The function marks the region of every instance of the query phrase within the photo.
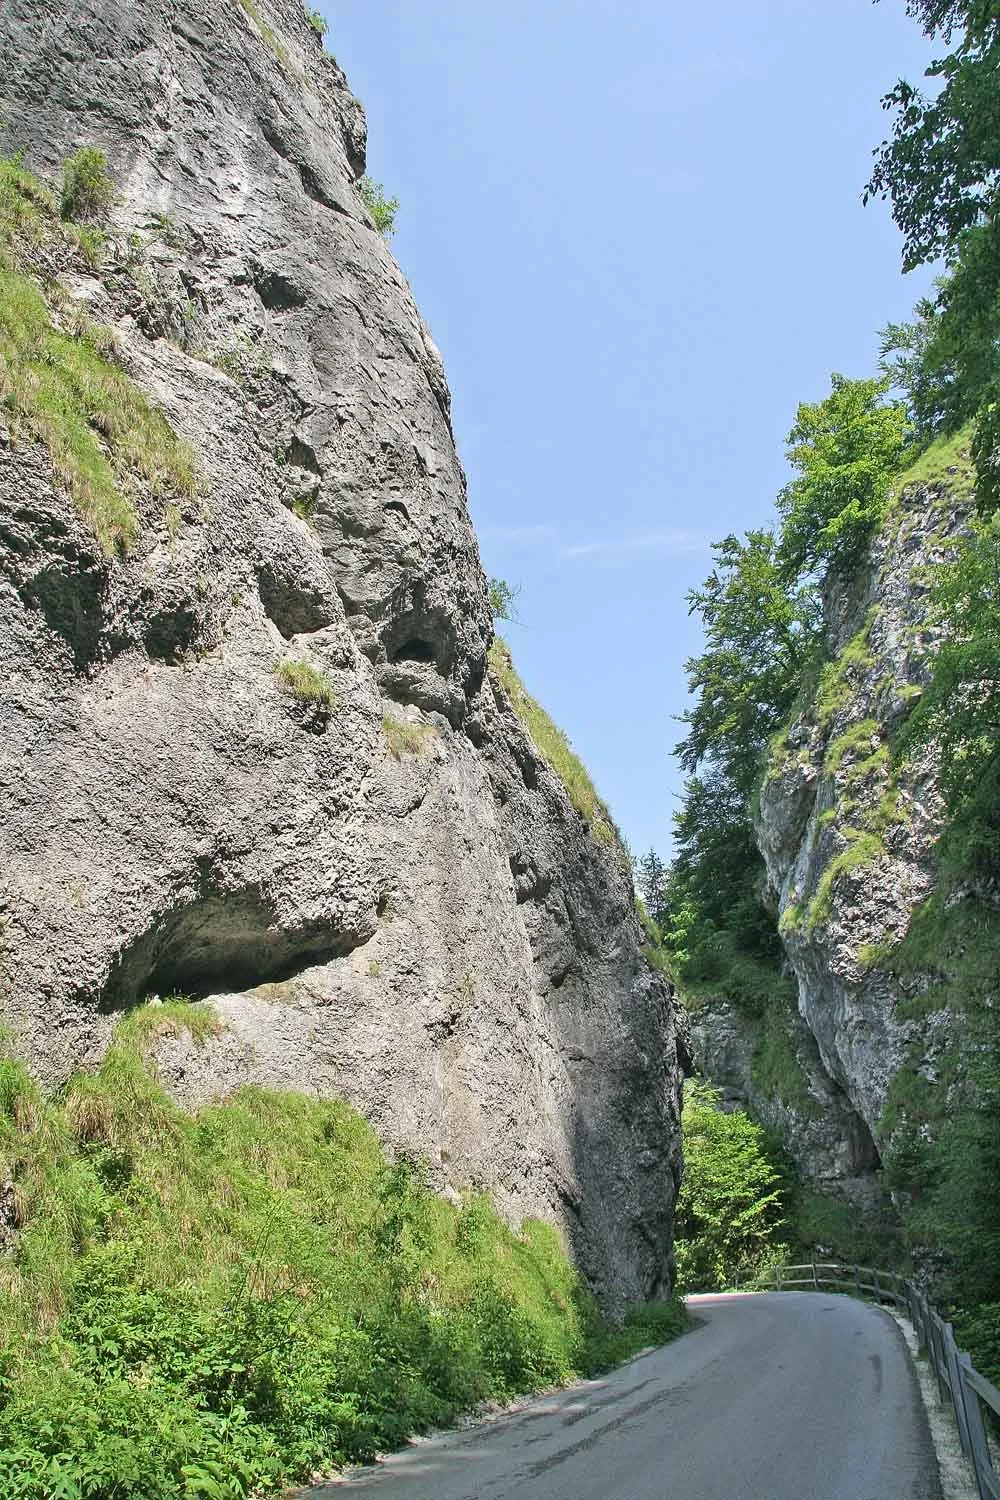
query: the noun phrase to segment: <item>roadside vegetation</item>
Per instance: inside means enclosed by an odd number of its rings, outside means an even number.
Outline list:
[[[221,1027],[209,1005],[175,1001],[139,1008],[121,1021],[101,1069],[73,1079],[58,1100],[47,1100],[5,1049],[0,1064],[0,1493],[12,1500],[154,1500],[174,1496],[237,1497],[278,1493],[282,1486],[367,1458],[486,1400],[500,1400],[596,1371],[683,1330],[685,1313],[674,1301],[637,1310],[621,1327],[604,1321],[570,1265],[554,1229],[530,1220],[516,1234],[500,1220],[485,1195],[469,1192],[458,1208],[431,1192],[418,1163],[388,1158],[368,1125],[349,1105],[248,1088],[191,1116],[169,1102],[145,1056],[156,1037],[187,1032],[202,1044]]]
[[[675,1227],[678,1287],[685,1292],[719,1290],[764,1274],[787,1256],[786,1182],[762,1130],[741,1110],[725,1112],[720,1108],[721,1091],[693,1081],[686,1084],[682,1119],[685,1171],[676,1207]]]

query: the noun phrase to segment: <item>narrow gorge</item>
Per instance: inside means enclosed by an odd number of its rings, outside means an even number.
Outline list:
[[[873,379],[832,378],[829,396],[800,406],[786,449],[791,475],[767,524],[715,544],[711,576],[685,596],[702,630],[678,755],[684,774],[671,861],[634,856],[567,739],[523,685],[501,623],[517,589],[483,572],[441,355],[390,247],[396,205],[367,174],[367,124],[320,11],[286,0],[4,0],[0,29],[0,1493],[22,1500],[250,1500],[326,1479],[465,1415],[601,1372],[692,1327],[681,1295],[766,1274],[789,1253],[882,1256],[930,1289],[988,1373],[1000,1372],[1000,1037],[997,1020],[1000,763],[993,705],[1000,676],[1000,299],[985,307],[992,225],[982,203],[947,237],[907,245],[910,268],[943,254],[948,272],[908,325],[889,324]],[[663,567],[658,586],[684,598],[664,560],[709,551],[686,511],[674,526],[568,543],[553,524],[521,526],[566,560]],[[904,110],[868,184],[916,239],[901,204],[914,179]],[[949,40],[961,5],[912,0],[906,11]],[[641,428],[621,378],[614,443]],[[641,306],[642,343],[669,346],[668,332]],[[608,591],[621,664],[632,628]],[[978,64],[975,16],[954,71]],[[620,756],[638,769],[644,748],[623,732]],[[684,429],[664,397],[666,450]],[[628,507],[604,486],[601,517]]]

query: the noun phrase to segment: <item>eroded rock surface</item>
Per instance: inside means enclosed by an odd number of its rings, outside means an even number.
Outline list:
[[[886,961],[935,883],[932,851],[942,813],[933,758],[925,754],[899,763],[891,752],[894,738],[928,676],[928,653],[935,643],[927,612],[933,568],[948,556],[949,542],[966,526],[970,506],[965,469],[903,488],[853,579],[828,587],[825,605],[831,659],[810,705],[774,746],[761,791],[755,830],[790,972],[797,986],[798,1015],[788,1026],[808,1101],[805,1113],[760,1087],[754,1076],[754,1050],[759,1041],[754,1024],[725,1003],[713,1003],[694,1024],[696,1052],[705,1072],[746,1099],[753,1113],[779,1131],[804,1176],[864,1202],[874,1197],[873,1173],[887,1140],[884,1111],[893,1079],[903,1067],[933,1068],[957,1022],[945,1009],[908,1019],[905,1002],[925,983],[918,974],[903,984]]]
[[[140,537],[128,556],[109,561],[58,482],[42,446],[0,434],[0,806],[3,1012],[36,1072],[51,1085],[101,1058],[117,1013],[152,994],[211,997],[226,1025],[216,1040],[162,1039],[159,1066],[176,1096],[196,1104],[249,1082],[348,1096],[396,1148],[423,1158],[442,1189],[486,1186],[511,1218],[535,1212],[563,1224],[585,1271],[611,1306],[663,1289],[680,1147],[673,1017],[666,989],[643,961],[630,881],[617,850],[595,841],[486,668],[491,625],[439,354],[356,188],[365,154],[365,117],[296,0],[8,0],[0,20],[0,119],[30,170],[54,183],[67,154],[85,144],[105,151],[119,196],[104,264],[64,277],[69,297],[115,334],[119,361],[196,451],[202,480],[195,500],[167,508],[136,490]],[[289,661],[314,667],[333,689],[332,705],[297,699],[278,672]]]

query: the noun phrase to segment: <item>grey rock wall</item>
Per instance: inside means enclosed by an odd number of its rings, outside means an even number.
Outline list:
[[[792,729],[773,762],[761,795],[757,835],[779,916],[779,930],[798,988],[799,1010],[815,1039],[823,1067],[877,1142],[889,1083],[910,1052],[918,1024],[931,1040],[948,1018],[942,1015],[917,1023],[898,1019],[899,984],[878,960],[906,933],[912,913],[933,889],[932,847],[941,824],[933,761],[926,757],[896,766],[890,744],[926,678],[933,635],[927,617],[931,566],[946,558],[948,541],[964,527],[969,503],[946,477],[937,484],[908,486],[873,543],[867,563],[848,589],[830,589],[826,604],[835,665],[812,710]]]
[[[878,1196],[873,1175],[878,1161],[872,1135],[821,1061],[814,1035],[797,1013],[786,1017],[790,1043],[802,1075],[801,1096],[788,1100],[769,1091],[758,1079],[754,1059],[759,1040],[754,1020],[726,1000],[712,999],[693,1014],[691,1024],[692,1059],[695,1070],[721,1088],[723,1109],[744,1109],[782,1141],[801,1177],[816,1187],[843,1196],[866,1208]]]
[[[933,760],[926,756],[896,765],[891,743],[926,679],[935,636],[927,617],[932,568],[946,557],[949,541],[962,531],[969,513],[968,476],[962,467],[933,481],[905,486],[853,579],[830,586],[824,605],[832,665],[826,669],[811,707],[790,725],[765,771],[755,830],[790,972],[796,983],[799,1015],[789,1024],[812,1106],[805,1117],[763,1092],[753,1080],[754,1026],[724,1004],[713,1004],[695,1026],[696,1053],[707,1074],[740,1093],[754,1114],[779,1131],[804,1176],[864,1203],[874,1201],[874,1172],[886,1143],[883,1114],[892,1078],[904,1064],[932,1068],[956,1020],[942,1009],[913,1022],[897,1013],[904,994],[884,958],[906,932],[913,913],[934,887],[932,850],[942,817]]]
[[[120,195],[103,267],[69,267],[62,280],[71,299],[115,333],[120,361],[198,454],[199,496],[172,511],[139,492],[140,538],[127,557],[108,561],[57,481],[45,450],[0,431],[0,994],[4,1016],[37,1074],[52,1085],[101,1058],[118,1012],[152,994],[209,997],[226,1024],[215,1041],[163,1038],[158,1065],[177,1098],[195,1104],[251,1082],[349,1097],[396,1148],[422,1158],[442,1191],[485,1186],[512,1220],[533,1212],[558,1222],[608,1305],[662,1291],[670,1275],[672,1203],[679,1174],[678,1073],[670,997],[643,960],[630,880],[618,852],[595,841],[486,668],[491,625],[440,357],[403,278],[356,190],[365,155],[365,117],[295,0],[7,0],[0,21],[0,119],[32,172],[55,182],[63,159],[82,144],[105,150]],[[335,690],[332,708],[302,704],[283,690],[275,669],[292,660],[322,670]]]

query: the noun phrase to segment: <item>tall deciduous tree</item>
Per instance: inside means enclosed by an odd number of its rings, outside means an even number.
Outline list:
[[[941,85],[935,93],[925,93],[904,79],[882,100],[886,109],[896,111],[892,134],[877,150],[875,164],[865,195],[891,198],[894,219],[904,235],[903,260],[905,270],[940,257],[955,258],[964,230],[994,221],[1000,204],[1000,108],[996,79],[1000,65],[1000,9],[995,0],[911,0],[907,10],[918,19],[929,37],[940,36],[952,50],[932,62],[925,75]]]
[[[680,717],[689,729],[677,752],[684,770],[695,773],[706,757],[720,767],[738,790],[749,797],[759,772],[761,755],[769,738],[782,722],[792,702],[802,662],[810,644],[817,619],[815,602],[809,592],[789,583],[780,561],[777,539],[770,530],[749,531],[742,540],[732,534],[713,547],[717,563],[701,588],[688,592],[690,611],[700,613],[705,633],[705,651],[685,662],[690,692],[696,696],[695,707]]]
[[[893,477],[899,467],[909,423],[904,402],[885,400],[890,384],[888,377],[854,381],[836,373],[831,376],[831,394],[819,403],[801,403],[789,438],[788,458],[798,475],[780,493],[777,506],[783,521],[779,559],[793,579],[808,571],[825,572],[828,568],[852,563],[875,526],[883,516]]]

